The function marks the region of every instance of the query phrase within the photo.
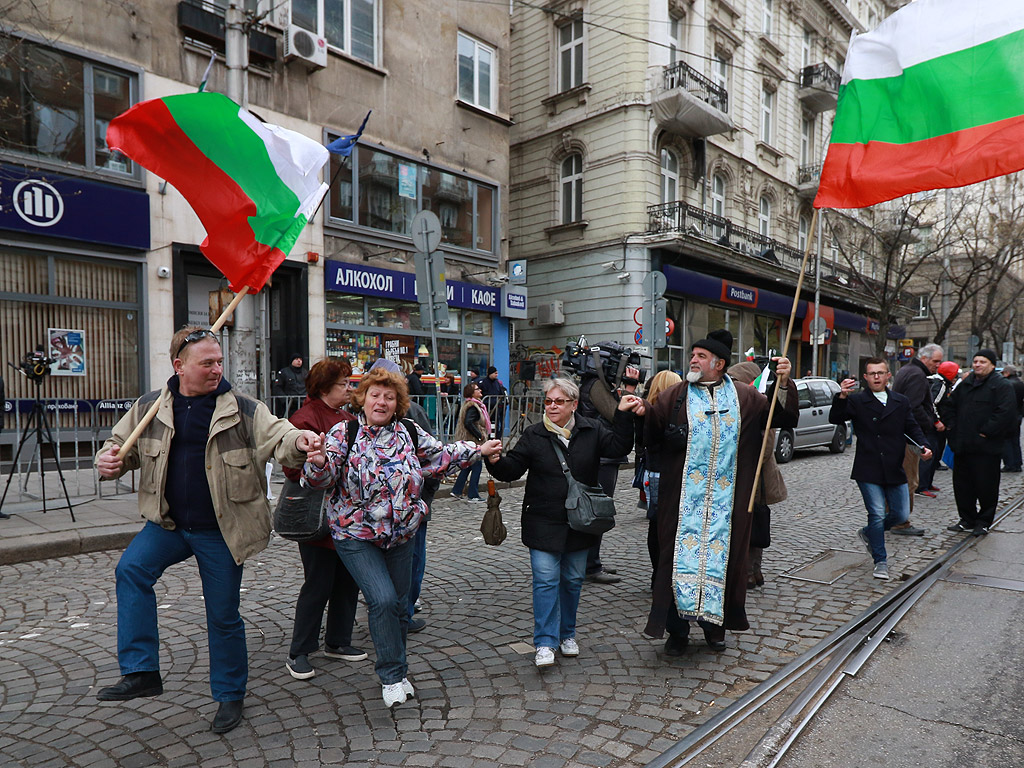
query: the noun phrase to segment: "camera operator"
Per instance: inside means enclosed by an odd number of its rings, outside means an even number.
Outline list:
[[[612,342],[601,342],[595,346],[602,350],[602,366],[595,370],[585,366],[582,375],[578,412],[586,417],[603,420],[610,428],[611,422],[602,415],[594,400],[594,387],[601,387],[605,398],[611,398],[617,403],[624,394],[634,394],[641,378],[640,369],[635,365],[628,364],[634,362],[631,350]],[[605,567],[600,558],[601,537],[597,536],[597,542],[588,550],[585,579],[593,583],[610,584],[621,581],[614,568]],[[612,458],[601,458],[598,473],[598,482],[605,494],[613,498],[620,465],[628,461],[626,456]],[[627,357],[627,363],[617,387],[610,369],[617,370],[623,354]]]

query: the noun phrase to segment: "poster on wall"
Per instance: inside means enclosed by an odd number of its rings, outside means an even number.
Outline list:
[[[75,329],[61,329],[49,328],[48,332],[49,348],[49,357],[55,361],[51,366],[51,374],[55,376],[86,376],[86,359],[84,341],[85,330]]]
[[[382,357],[401,366],[404,374],[411,372],[415,360],[415,356],[413,348],[414,338],[406,336],[388,335],[381,335],[381,341]]]

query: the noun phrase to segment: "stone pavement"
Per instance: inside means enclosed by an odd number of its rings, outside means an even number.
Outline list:
[[[0,764],[37,767],[68,766],[439,766],[450,768],[507,765],[559,768],[563,766],[641,767],[684,735],[872,603],[893,585],[872,579],[869,559],[854,532],[865,520],[860,496],[849,476],[852,452],[837,457],[820,450],[801,452],[783,468],[791,498],[773,509],[773,546],[765,552],[766,586],[748,595],[751,632],[728,635],[728,650],[717,655],[695,641],[682,658],[669,660],[660,654],[661,644],[640,635],[648,608],[650,568],[645,543],[647,525],[624,471],[619,482],[619,525],[604,538],[603,559],[624,577],[620,585],[585,585],[579,613],[580,655],[541,673],[533,666],[529,560],[519,540],[518,512],[522,488],[501,489],[509,537],[501,547],[484,546],[478,528],[483,506],[439,498],[428,533],[428,567],[423,596],[426,630],[409,638],[409,662],[417,697],[389,711],[382,705],[362,609],[353,642],[370,650],[372,660],[353,664],[312,656],[318,675],[307,682],[293,680],[284,668],[293,608],[302,573],[295,545],[279,539],[246,565],[242,601],[249,645],[250,679],[244,724],[223,737],[207,730],[216,705],[209,698],[203,603],[198,577],[192,562],[171,568],[158,586],[165,695],[123,704],[95,702],[96,689],[118,679],[113,571],[119,552],[96,551],[0,566]],[[949,472],[938,473],[939,499],[919,499],[912,520],[930,530],[926,537],[886,537],[893,577],[916,570],[959,538],[943,529],[953,519]],[[831,585],[782,575],[832,551],[854,564]],[[80,540],[91,521],[113,514],[137,529],[128,497],[76,507]],[[39,519],[26,511],[0,524],[0,541],[13,550],[14,527]],[[1004,475],[1004,501],[1022,492],[1021,475]]]

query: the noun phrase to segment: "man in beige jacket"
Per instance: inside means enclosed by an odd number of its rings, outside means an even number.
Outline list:
[[[214,333],[195,327],[179,330],[172,339],[170,354],[175,373],[161,390],[144,395],[117,424],[95,460],[102,479],[115,479],[130,470],[139,469],[139,509],[147,522],[122,555],[116,569],[120,682],[100,690],[96,697],[102,701],[120,701],[160,695],[163,691],[159,665],[159,643],[154,585],[167,567],[195,556],[202,584],[207,620],[211,692],[219,707],[211,729],[224,734],[241,721],[248,671],[245,631],[239,608],[243,561],[267,547],[272,528],[266,493],[264,465],[272,454],[285,466],[302,466],[306,452],[320,443],[316,433],[296,429],[287,420],[274,417],[264,404],[233,392],[223,376],[223,354]],[[124,456],[119,449],[155,400],[160,400],[157,416]]]

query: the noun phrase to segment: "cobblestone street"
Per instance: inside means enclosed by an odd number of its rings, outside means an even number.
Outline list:
[[[650,569],[645,541],[647,524],[625,471],[620,476],[618,525],[604,540],[602,558],[624,578],[616,585],[585,584],[579,614],[581,655],[540,673],[533,663],[529,560],[519,538],[520,488],[500,490],[509,537],[500,547],[485,546],[477,529],[485,506],[441,499],[436,503],[428,537],[428,568],[422,597],[427,628],[409,639],[410,676],[417,696],[389,711],[382,703],[362,608],[353,643],[371,651],[371,660],[355,663],[311,657],[318,674],[307,682],[291,679],[284,666],[301,571],[296,545],[279,539],[245,567],[242,608],[249,643],[250,681],[243,725],[221,738],[208,730],[215,706],[209,696],[204,608],[198,576],[192,562],[170,569],[158,586],[165,695],[121,704],[97,704],[94,691],[117,680],[114,570],[119,551],[3,566],[0,588],[0,764],[48,768],[60,766],[383,766],[496,766],[641,766],[798,654],[866,608],[895,583],[872,579],[870,561],[854,532],[866,519],[860,496],[849,476],[853,450],[839,456],[818,449],[799,453],[783,470],[790,498],[773,508],[773,546],[764,553],[766,585],[747,596],[752,631],[727,635],[728,649],[716,655],[705,646],[698,631],[684,656],[670,661],[660,653],[662,643],[640,635],[648,609]],[[950,472],[938,472],[939,498],[918,498],[911,520],[929,531],[924,537],[886,536],[892,578],[915,571],[960,538],[944,529],[954,519]],[[835,549],[855,564],[831,585],[783,575]],[[1021,475],[1003,475],[1003,501],[1021,493]]]

